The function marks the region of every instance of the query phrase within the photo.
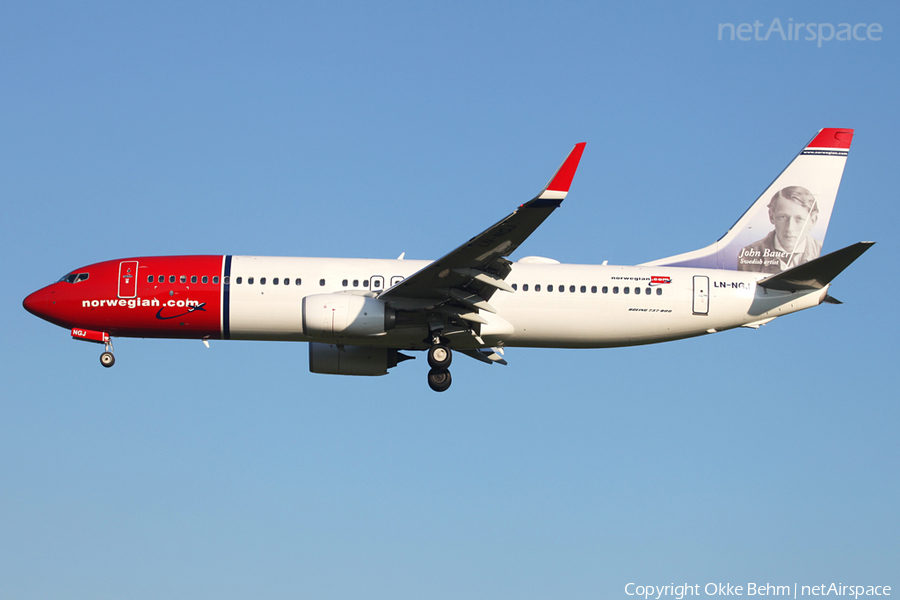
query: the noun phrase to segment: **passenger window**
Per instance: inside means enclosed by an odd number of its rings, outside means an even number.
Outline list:
[[[254,277],[248,277],[247,283],[249,284],[247,285],[252,285],[254,282]]]
[[[547,290],[548,292],[552,292],[553,290],[553,286],[552,284],[547,286]]]
[[[608,288],[607,286],[603,286],[602,288],[602,292],[603,294],[607,294],[608,292]]]
[[[346,279],[343,279],[342,281],[342,285],[343,287],[347,287],[349,283],[350,282]]]
[[[630,288],[627,286],[625,286],[623,292],[625,294],[629,294],[630,292]]]
[[[381,286],[381,281],[380,279],[378,280],[374,280],[374,287],[376,288],[380,288]]]
[[[354,280],[353,281],[353,286],[354,288],[359,287],[359,281],[360,280],[356,279]]]
[[[529,285],[527,284],[523,284],[523,291],[527,292],[528,290],[529,292]]]
[[[173,276],[169,276],[169,283],[175,283],[176,281],[176,276],[172,275]]]
[[[154,276],[150,275],[149,277],[148,275],[148,283],[153,283],[154,279]]]
[[[652,292],[651,287],[650,289],[649,287],[645,289],[645,293],[646,295],[650,295]]]
[[[639,295],[641,291],[641,288],[637,287],[636,287],[634,291],[636,295]]]
[[[535,290],[536,292],[540,292],[541,290],[541,286],[540,284],[536,284],[535,286]]]
[[[569,289],[570,292],[573,293],[576,291],[575,286],[573,285],[571,285]],[[584,291],[584,286],[582,286],[582,291]]]
[[[592,286],[591,289],[591,293],[597,293],[597,286]],[[605,294],[605,289],[604,292]]]
[[[266,283],[266,279],[265,277],[261,277],[260,280],[260,285],[265,285]]]
[[[320,286],[325,286],[325,279],[320,279],[319,282]]]
[[[656,289],[656,294],[658,295],[662,295],[662,291],[663,291],[661,287]]]
[[[511,286],[513,290],[517,290],[518,288],[517,284],[513,283]]]
[[[184,284],[187,283],[187,277],[184,275],[183,275],[179,277],[180,283]]]
[[[230,281],[230,277],[229,276],[225,276],[223,281],[225,285],[228,285]],[[219,280],[218,276],[214,276],[213,281],[214,284],[218,284]]]
[[[197,276],[191,276],[191,282],[192,284],[196,284],[198,280]]]
[[[157,280],[159,284],[160,283],[164,283],[165,279],[165,276],[158,276]]]
[[[240,276],[236,278],[236,284],[241,284],[242,282],[242,276],[241,278]]]
[[[300,286],[301,284],[301,278],[296,278],[295,281],[295,285]]]
[[[288,278],[283,278],[283,285],[286,285],[284,286],[290,285],[290,279]]]
[[[203,284],[207,284],[209,281],[209,280],[208,276],[202,276],[202,278],[201,280]]]
[[[619,289],[618,286],[615,286],[611,289],[613,290],[613,294],[617,294],[619,293]]]
[[[361,287],[367,288],[369,286],[369,282],[368,280],[364,280],[363,282],[363,286]]]

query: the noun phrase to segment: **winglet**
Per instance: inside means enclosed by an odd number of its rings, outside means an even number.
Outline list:
[[[586,143],[582,142],[575,145],[573,149],[563,163],[556,172],[544,189],[536,198],[542,200],[557,200],[561,202],[566,196],[568,192],[584,150]]]

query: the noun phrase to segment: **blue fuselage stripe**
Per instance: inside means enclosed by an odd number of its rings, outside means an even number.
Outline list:
[[[232,255],[226,255],[225,260],[223,278],[223,304],[222,308],[223,314],[222,329],[222,335],[223,339],[230,339],[230,275],[231,271]]]

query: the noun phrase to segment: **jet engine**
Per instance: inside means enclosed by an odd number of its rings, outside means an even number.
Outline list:
[[[348,294],[320,294],[304,297],[302,303],[302,326],[304,335],[316,338],[359,337],[383,334],[394,327],[396,320],[396,312],[382,301],[372,297]]]
[[[389,369],[395,366],[400,362],[413,358],[402,354],[393,349],[352,346],[341,346],[329,344],[309,342],[309,368],[311,372],[324,374],[372,376],[378,376],[387,374]]]

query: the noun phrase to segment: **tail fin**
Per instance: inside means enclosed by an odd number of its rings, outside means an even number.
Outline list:
[[[751,271],[774,274],[817,258],[820,254],[853,135],[853,129],[826,128],[821,130],[804,148],[723,237],[712,245],[690,252],[646,263],[651,266],[683,266]]]

